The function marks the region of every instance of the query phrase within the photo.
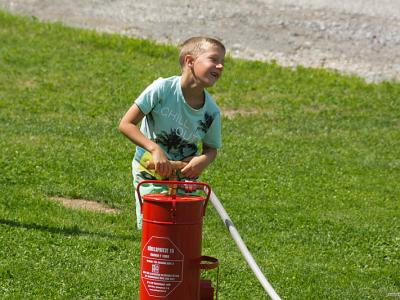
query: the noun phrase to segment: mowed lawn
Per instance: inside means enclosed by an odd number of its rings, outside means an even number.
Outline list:
[[[202,180],[209,183],[222,202],[265,275],[283,299],[392,299],[400,296],[400,83],[365,84],[361,79],[323,70],[300,68],[283,68],[273,63],[251,62],[227,57],[224,76],[211,91],[225,115],[223,119],[223,146],[216,161],[203,175]],[[0,299],[137,299],[139,283],[140,233],[136,230],[130,168],[134,146],[117,131],[119,120],[140,92],[156,78],[179,74],[176,48],[148,41],[69,28],[56,24],[41,23],[32,18],[21,18],[0,11]],[[240,254],[214,209],[209,205],[204,223],[203,254],[220,258],[219,299],[266,299],[265,293]],[[90,200],[118,210],[114,214],[68,208],[52,200],[53,197]],[[216,279],[216,272],[210,271],[206,276]]]

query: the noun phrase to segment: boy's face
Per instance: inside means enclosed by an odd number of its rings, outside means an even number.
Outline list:
[[[193,75],[198,83],[199,84],[204,87],[212,87],[222,74],[224,63],[225,51],[224,51],[218,47],[211,47],[206,51],[191,60],[189,60],[188,64],[191,70]]]

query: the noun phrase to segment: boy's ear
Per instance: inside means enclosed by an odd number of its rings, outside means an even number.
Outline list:
[[[194,59],[194,57],[193,56],[188,54],[188,56],[187,54],[184,58],[185,65],[190,66],[188,67],[193,67]]]

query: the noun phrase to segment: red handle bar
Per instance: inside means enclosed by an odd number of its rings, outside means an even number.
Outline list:
[[[204,206],[204,211],[203,216],[205,213],[205,209],[208,203],[211,194],[211,190],[210,186],[206,183],[200,182],[180,181],[157,180],[156,180],[145,180],[140,182],[137,186],[136,190],[138,195],[139,202],[142,209],[143,202],[142,199],[140,192],[140,187],[142,184],[151,183],[153,184],[168,185],[174,184],[179,185],[192,185],[205,187],[207,188],[207,192],[203,189],[204,193],[206,193],[206,198]]]

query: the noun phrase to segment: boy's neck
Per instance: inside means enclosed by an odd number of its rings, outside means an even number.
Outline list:
[[[189,77],[189,78],[183,74],[181,78],[181,87],[184,98],[188,105],[195,109],[199,109],[203,107],[205,101],[205,97],[204,88],[198,85],[193,79]]]

